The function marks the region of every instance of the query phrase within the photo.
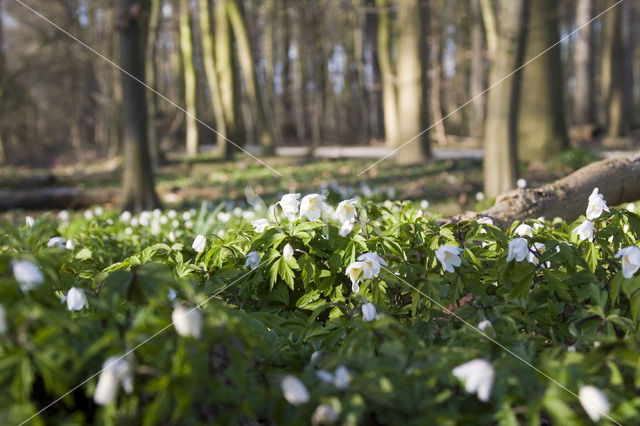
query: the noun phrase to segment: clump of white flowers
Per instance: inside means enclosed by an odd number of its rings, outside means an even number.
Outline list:
[[[362,279],[370,279],[378,275],[382,266],[387,266],[387,262],[374,252],[369,252],[363,254],[358,257],[356,262],[352,262],[346,269],[345,274],[349,277],[352,282],[352,291],[356,294],[359,290],[359,284]]]

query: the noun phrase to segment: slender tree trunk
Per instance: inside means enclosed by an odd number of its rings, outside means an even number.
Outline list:
[[[272,155],[275,151],[274,136],[271,132],[270,124],[272,124],[271,114],[267,112],[256,76],[254,63],[249,36],[247,32],[244,15],[236,0],[227,0],[226,2],[229,19],[231,25],[234,33],[237,47],[239,64],[244,78],[245,86],[252,113],[257,127],[256,132],[259,136],[261,147],[264,155]]]
[[[123,209],[135,212],[154,209],[159,203],[154,187],[154,180],[147,142],[147,116],[145,87],[122,72],[121,77],[122,92],[123,140],[124,161],[123,174]],[[119,30],[120,48],[120,63],[122,67],[141,81],[145,80],[144,53],[142,49],[142,30],[140,21],[143,17],[144,10],[140,2],[136,0],[117,0],[117,22]]]
[[[396,163],[401,164],[421,163],[430,157],[428,140],[425,134],[418,136],[426,126],[423,124],[425,103],[423,90],[426,83],[423,71],[423,29],[422,17],[418,0],[406,0],[398,3],[398,22],[399,30],[397,46],[397,59],[398,113],[399,119],[398,139],[399,143],[397,147],[404,145],[396,154]]]
[[[148,85],[157,90],[156,55],[156,48],[159,31],[161,16],[162,0],[150,0],[150,6],[149,19],[146,44],[145,73]],[[158,121],[159,117],[158,98],[152,91],[147,91],[147,97],[150,110],[148,128],[150,153],[153,167],[158,167],[160,160],[158,134]]]
[[[180,0],[179,22],[180,32],[180,48],[181,52],[184,78],[185,96],[185,108],[187,112],[185,119],[186,127],[186,153],[188,157],[195,157],[198,152],[198,127],[196,118],[197,114],[196,99],[197,83],[194,65],[193,56],[192,35],[190,19],[189,0]]]
[[[622,58],[623,62],[624,108],[625,109],[624,116],[628,121],[627,128],[631,130],[635,129],[638,124],[635,113],[634,98],[635,89],[634,84],[634,77],[633,60],[638,41],[638,34],[637,21],[638,15],[634,8],[637,3],[626,2],[620,5],[622,8],[623,19],[621,31],[622,45],[623,53]]]
[[[560,46],[556,46],[526,66],[522,71],[522,93],[520,99],[518,122],[518,159],[525,161],[546,161],[569,146],[564,114],[562,65],[560,54]],[[557,0],[535,0],[530,8],[527,38],[525,52],[525,61],[528,61],[560,40],[559,27],[559,9]]]
[[[471,35],[471,70],[469,92],[470,90],[470,98],[477,96],[486,89],[486,78],[487,76],[485,62],[486,53],[485,42],[485,34],[479,0],[472,0],[471,9],[471,20],[472,24]],[[471,104],[470,126],[469,130],[472,137],[479,138],[483,137],[486,108],[486,96],[480,96]]]
[[[391,19],[389,13],[390,4],[389,0],[375,0],[379,11],[378,30],[378,55],[382,84],[382,96],[383,110],[384,132],[387,145],[394,147],[400,143],[399,138],[398,96],[396,89],[396,78],[391,57],[391,36],[392,32],[391,27]]]
[[[212,108],[217,132],[216,137],[216,144],[222,150],[226,142],[223,135],[226,135],[226,126],[223,108],[216,70],[213,35],[211,27],[211,21],[210,0],[199,0],[199,18],[202,46],[203,63],[207,82],[211,98]],[[220,150],[221,155],[225,153]]]
[[[431,11],[431,42],[432,50],[431,54],[425,57],[430,58],[430,69],[431,81],[430,101],[431,119],[436,140],[439,145],[447,145],[446,129],[443,120],[442,92],[443,56],[444,47],[443,42],[443,27],[440,23],[442,16],[436,13],[441,8],[438,8],[435,0],[430,0],[429,4]]]
[[[595,63],[594,59],[595,45],[595,34],[592,25],[587,25],[579,31],[576,35],[574,59],[575,75],[575,84],[573,92],[574,110],[574,124],[588,124],[596,122],[595,103]],[[595,8],[595,0],[578,0],[576,10],[576,25],[580,26],[588,22],[594,16]]]
[[[226,11],[226,0],[216,0],[214,5],[215,57],[215,62],[217,69],[221,101],[225,118],[225,125],[227,132],[227,137],[234,142],[238,140],[238,136],[237,113],[239,108],[238,104],[239,100],[236,95],[236,77],[234,73],[231,32]],[[228,159],[232,158],[236,148],[229,143],[224,143],[224,149],[225,155]]]
[[[517,176],[517,130],[516,126],[520,96],[521,73],[517,73],[494,87],[488,93],[487,116],[485,132],[484,153],[484,191],[487,196],[494,197],[503,192],[515,187]],[[501,28],[496,41],[496,48],[492,51],[490,72],[489,76],[490,86],[503,78],[523,63],[524,51],[524,41],[526,33],[526,20],[528,4],[528,0],[499,0]]]

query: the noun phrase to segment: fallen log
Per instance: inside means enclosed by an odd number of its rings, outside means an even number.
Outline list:
[[[82,190],[71,187],[44,187],[44,188],[17,190],[0,190],[0,211],[15,209],[35,210],[50,209],[56,210],[85,208],[98,204],[112,204],[117,203],[120,191],[117,189],[100,189]]]
[[[608,205],[613,206],[629,202],[640,200],[640,153],[629,153],[628,157],[603,160],[588,165],[561,179],[538,188],[524,189],[518,189],[504,193],[497,197],[496,202],[491,208],[481,212],[466,212],[451,218],[452,221],[472,220],[484,217],[490,217],[496,225],[506,228],[514,221],[543,216],[548,219],[559,217],[565,220],[572,220],[585,213],[589,196],[595,187],[599,187],[599,192],[604,195]]]

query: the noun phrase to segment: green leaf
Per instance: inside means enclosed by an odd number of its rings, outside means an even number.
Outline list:
[[[83,248],[75,255],[76,259],[83,260],[88,260],[92,258],[92,250],[86,247],[84,248]]]

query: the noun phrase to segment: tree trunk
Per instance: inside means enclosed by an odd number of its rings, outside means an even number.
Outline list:
[[[543,216],[548,219],[559,217],[565,220],[572,220],[585,213],[589,196],[595,187],[599,187],[599,192],[605,196],[608,205],[612,206],[640,200],[640,185],[636,185],[640,178],[640,154],[635,154],[622,158],[605,160],[594,163],[580,169],[568,176],[539,188],[523,189],[507,192],[498,197],[494,206],[482,212],[469,212],[456,216],[454,220],[471,220],[486,216],[491,217],[497,225],[507,229],[515,220],[521,220]]]
[[[193,56],[192,35],[190,19],[189,0],[180,0],[179,22],[180,34],[180,48],[182,56],[182,60],[185,92],[185,108],[187,112],[185,117],[186,129],[186,153],[188,157],[195,157],[198,153],[198,132],[196,99],[197,83],[194,65]]]
[[[575,84],[573,92],[574,124],[588,124],[596,122],[595,103],[595,64],[594,60],[595,44],[595,35],[592,25],[587,25],[576,34],[575,51],[574,55],[575,79]],[[576,26],[581,26],[588,22],[594,16],[595,8],[595,0],[578,0],[576,11]]]
[[[628,120],[627,127],[630,130],[635,129],[638,124],[635,113],[634,98],[635,91],[633,61],[638,40],[637,11],[633,8],[637,3],[625,2],[620,5],[623,15],[621,32],[623,55],[622,53],[623,69],[623,80],[624,90],[623,94],[624,100],[624,116]]]
[[[392,147],[396,146],[400,143],[398,130],[399,126],[397,90],[396,90],[394,69],[391,57],[391,20],[389,14],[390,3],[389,0],[375,0],[379,11],[378,32],[378,54],[379,64],[382,82],[382,92],[383,114],[385,140],[387,144]]]
[[[227,132],[227,137],[231,140],[236,141],[238,134],[237,116],[239,99],[237,98],[235,89],[237,85],[234,70],[232,48],[232,39],[226,11],[226,0],[217,0],[214,5],[215,57],[215,62],[217,69],[221,101],[225,118],[225,125]],[[224,151],[226,158],[231,159],[235,151],[235,147],[225,141],[224,146],[220,148]]]
[[[424,36],[422,18],[418,0],[406,0],[398,3],[398,27],[399,31],[397,45],[397,99],[399,123],[396,149],[405,144],[402,148],[398,150],[395,159],[398,164],[413,164],[423,162],[430,157],[428,140],[425,134],[418,136],[426,126],[423,122],[425,116],[424,87],[426,83],[424,77],[423,50]]]
[[[156,47],[159,31],[161,16],[161,0],[151,0],[150,4],[149,21],[147,35],[145,62],[145,73],[148,85],[157,90],[156,61]],[[147,94],[148,103],[150,110],[148,127],[150,155],[153,167],[157,168],[160,161],[158,134],[158,122],[159,116],[158,99],[155,93],[148,91]]]
[[[144,86],[126,74],[121,73],[123,123],[122,130],[124,162],[123,169],[123,209],[135,212],[156,208],[159,204],[154,186],[154,182],[147,142],[147,124],[146,95]],[[144,53],[142,49],[142,38],[140,20],[143,16],[141,5],[137,0],[117,0],[117,23],[119,30],[120,52],[120,63],[122,68],[138,79],[144,82]]]
[[[224,136],[226,133],[226,126],[216,68],[214,52],[214,43],[211,22],[210,0],[199,0],[199,19],[201,36],[203,63],[207,82],[211,98],[213,115],[217,132],[216,137],[216,143],[218,147],[224,147],[226,142]]]
[[[559,45],[528,64],[522,71],[522,92],[520,98],[518,121],[518,158],[523,161],[546,161],[568,147],[568,139],[564,116],[563,85],[563,76]],[[557,0],[536,0],[530,9],[525,52],[525,63],[559,41],[559,9]]]
[[[471,36],[471,72],[469,90],[471,98],[477,96],[485,90],[487,82],[485,77],[487,76],[485,62],[486,53],[485,44],[485,34],[479,0],[472,0],[471,9],[471,19],[472,23]],[[484,126],[486,110],[486,97],[481,95],[478,99],[474,100],[471,106],[471,110],[469,130],[472,137],[481,138],[484,133]]]
[[[431,88],[429,100],[430,100],[431,120],[435,135],[435,139],[439,145],[447,145],[446,127],[443,121],[442,92],[443,56],[444,49],[443,36],[444,28],[440,23],[442,16],[435,13],[439,9],[435,3],[435,0],[430,0],[429,5],[431,12],[431,31],[430,44],[432,47],[432,54],[425,56],[430,59]]]
[[[521,73],[517,73],[497,84],[502,79],[523,63],[524,41],[526,33],[526,21],[528,5],[528,0],[501,0],[499,5],[501,27],[496,41],[497,45],[491,56],[490,85],[492,89],[488,92],[487,115],[484,143],[484,191],[487,196],[494,197],[507,190],[515,187],[517,176],[517,152],[516,125],[520,95]]]
[[[244,78],[245,86],[253,117],[257,127],[256,132],[259,136],[260,145],[264,154],[271,155],[275,153],[275,143],[270,125],[272,122],[265,106],[263,102],[263,97],[260,90],[254,69],[255,67],[248,33],[247,33],[244,15],[236,0],[226,0],[227,12],[235,37],[237,47],[239,64]]]

